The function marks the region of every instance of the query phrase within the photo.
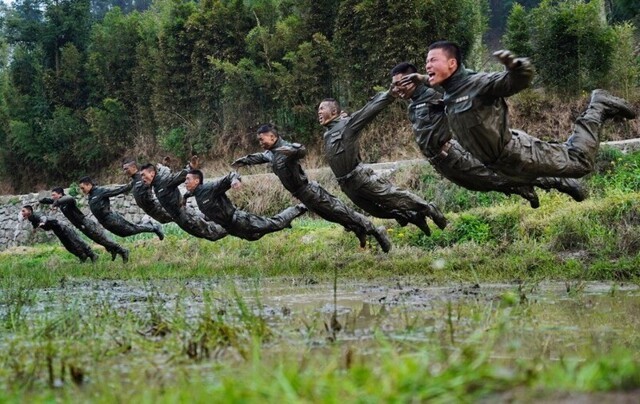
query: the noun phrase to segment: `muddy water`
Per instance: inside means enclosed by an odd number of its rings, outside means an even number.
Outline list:
[[[178,316],[194,322],[205,312],[224,313],[229,319],[237,318],[240,304],[248,306],[254,314],[266,320],[268,324],[286,343],[321,344],[327,340],[366,341],[378,331],[393,339],[424,340],[435,337],[454,341],[466,338],[474,330],[486,326],[498,316],[507,316],[511,328],[509,332],[518,346],[505,342],[505,351],[518,350],[523,355],[543,355],[553,358],[572,349],[578,351],[588,346],[605,348],[615,341],[640,345],[640,338],[636,332],[640,327],[640,289],[635,284],[603,283],[585,283],[489,284],[432,286],[418,282],[394,281],[387,284],[379,282],[339,282],[334,295],[334,284],[292,279],[264,279],[249,281],[234,280],[126,282],[122,281],[68,282],[62,287],[34,291],[30,303],[23,308],[26,317],[37,318],[72,308],[84,313],[104,306],[117,312],[133,313],[143,318],[159,312],[166,317]],[[4,316],[10,308],[5,299],[1,299],[0,317]]]

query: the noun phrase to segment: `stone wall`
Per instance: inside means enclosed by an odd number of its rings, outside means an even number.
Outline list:
[[[67,222],[65,216],[50,205],[42,205],[38,202],[41,198],[50,197],[50,191],[42,191],[42,192],[16,196],[0,196],[0,250],[15,246],[35,243],[48,240],[55,237],[52,233],[39,230],[34,232],[30,223],[25,220],[21,220],[20,211],[23,205],[32,205],[35,211],[54,218]],[[111,198],[112,209],[122,214],[129,220],[135,223],[152,220],[136,204],[132,196],[128,194]],[[90,218],[94,220],[88,206],[86,197],[78,197],[77,202],[80,209]]]

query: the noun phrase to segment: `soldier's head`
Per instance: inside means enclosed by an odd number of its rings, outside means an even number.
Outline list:
[[[195,191],[197,187],[203,183],[204,177],[202,171],[198,170],[190,170],[187,175],[185,181],[185,186],[187,191],[191,192]]]
[[[61,187],[55,187],[57,188],[53,188],[51,192],[51,197],[54,201],[59,199],[66,194],[64,194],[64,189]]]
[[[21,212],[22,217],[26,219],[30,217],[33,213],[33,209],[31,205],[26,205],[22,207]]]
[[[147,185],[151,185],[151,184],[155,178],[156,174],[156,166],[150,163],[146,163],[148,164],[143,165],[140,170],[142,181]]]
[[[257,133],[257,137],[261,147],[266,150],[270,150],[273,146],[278,140],[279,136],[274,126],[270,124],[266,124],[259,127]]]
[[[340,104],[336,99],[330,98],[326,98],[319,104],[318,109],[318,119],[319,123],[323,126],[327,125],[337,117],[340,116],[341,110]]]
[[[91,177],[87,176],[85,176],[79,180],[79,187],[80,189],[85,195],[89,193],[93,189],[94,185],[94,183]]]
[[[438,41],[430,44],[426,60],[426,72],[429,78],[429,82],[432,87],[439,85],[455,73],[455,72],[462,64],[462,54],[458,45],[452,42],[446,41]]]
[[[394,86],[394,90],[398,95],[401,99],[407,99],[411,98],[417,87],[415,83],[411,82],[404,85],[400,85],[399,83],[402,79],[404,77],[410,74],[417,73],[417,69],[416,66],[408,62],[402,62],[397,65],[391,70],[392,84]]]
[[[128,159],[123,159],[122,164],[122,168],[125,173],[130,176],[131,176],[135,175],[138,171],[138,167],[137,163],[135,159],[127,158]]]

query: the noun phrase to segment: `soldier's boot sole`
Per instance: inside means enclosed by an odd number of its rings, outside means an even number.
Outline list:
[[[391,241],[386,230],[385,226],[378,226],[373,234],[376,240],[380,246],[383,252],[387,253],[391,250],[392,246]]]
[[[612,95],[607,90],[597,89],[592,91],[591,95],[590,106],[594,107],[594,108],[603,110],[605,118],[612,118],[618,116],[628,119],[634,119],[637,115],[630,103],[623,99]]]
[[[408,215],[400,213],[400,211],[396,210],[392,210],[390,213],[393,215],[397,223],[402,227],[408,226],[409,220],[406,216]]]
[[[448,222],[446,218],[443,214],[437,207],[434,203],[429,203],[425,214],[432,219],[437,226],[442,230],[446,228]]]
[[[125,249],[121,252],[121,256],[124,264],[126,264],[128,262],[129,258],[129,251]]]
[[[431,232],[430,228],[427,223],[426,220],[425,216],[421,214],[419,214],[417,220],[413,223],[427,236],[431,236]]]
[[[527,200],[530,204],[531,208],[536,209],[540,206],[539,198],[535,190],[531,185],[531,187],[527,186],[528,187],[519,187],[517,191],[518,195]]]
[[[159,224],[155,224],[157,225],[154,225],[154,232],[161,241],[164,239],[164,234],[162,228],[163,227]]]
[[[578,202],[584,201],[588,196],[587,192],[578,180],[571,178],[563,178],[554,188],[560,192],[564,193],[568,195],[573,199]]]
[[[366,249],[367,241],[367,235],[365,231],[360,231],[355,233],[359,241],[360,248],[364,249],[365,247]]]

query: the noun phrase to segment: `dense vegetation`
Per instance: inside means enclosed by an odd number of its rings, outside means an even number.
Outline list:
[[[313,143],[321,130],[315,122],[315,105],[328,95],[340,99],[348,110],[358,107],[377,90],[388,86],[388,70],[399,61],[409,60],[421,67],[427,44],[443,37],[461,43],[469,67],[486,69],[486,46],[481,42],[490,16],[506,26],[504,42],[520,53],[532,56],[541,74],[538,85],[565,96],[598,86],[613,89],[630,98],[637,98],[638,64],[633,24],[639,14],[635,2],[626,0],[562,1],[527,1],[522,3],[475,0],[401,0],[333,0],[321,2],[309,0],[137,0],[17,0],[0,8],[0,176],[17,191],[29,190],[35,184],[70,181],[85,173],[96,174],[126,154],[151,159],[168,152],[181,158],[193,153],[219,158],[246,144],[258,124],[271,121],[296,140]],[[380,122],[398,130],[401,113],[384,117]]]

